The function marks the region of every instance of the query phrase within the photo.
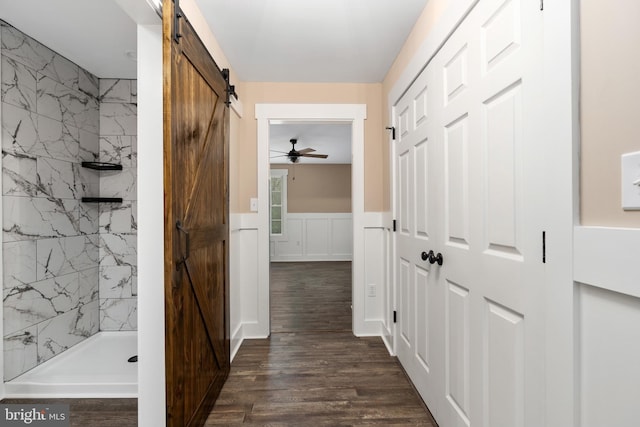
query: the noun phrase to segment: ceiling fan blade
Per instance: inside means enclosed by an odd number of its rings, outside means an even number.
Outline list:
[[[288,154],[288,152],[281,151],[277,150],[270,149],[271,152],[274,152],[284,154]]]
[[[288,157],[288,155],[286,154],[282,154],[284,155],[270,156],[270,158]]]
[[[298,153],[301,154],[305,154],[310,153],[316,151],[315,149],[309,148],[304,148],[306,149],[299,150]]]
[[[324,159],[328,158],[328,155],[324,154],[301,154],[302,157],[318,158],[322,158]]]

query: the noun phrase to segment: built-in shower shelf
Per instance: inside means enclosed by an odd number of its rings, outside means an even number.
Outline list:
[[[124,198],[105,197],[82,197],[82,202],[87,203],[122,203]]]
[[[106,170],[119,170],[117,171],[123,170],[123,166],[120,164],[105,162],[95,162],[83,161],[81,165],[86,168],[103,171]]]

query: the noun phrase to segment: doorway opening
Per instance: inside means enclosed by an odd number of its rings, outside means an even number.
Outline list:
[[[277,120],[269,124],[270,177],[269,200],[270,311],[272,332],[330,331],[352,331],[352,280],[351,265],[353,250],[352,237],[351,162],[351,123],[339,122],[298,121],[290,122]]]
[[[272,331],[270,291],[271,231],[273,226],[277,228],[279,224],[272,224],[271,212],[271,191],[270,134],[277,131],[276,127],[284,124],[339,124],[348,126],[351,142],[351,228],[337,233],[352,247],[351,290],[351,329],[356,336],[369,334],[364,314],[364,152],[364,120],[366,116],[366,106],[361,104],[257,104],[256,109],[256,117],[258,124],[258,252],[258,315],[257,324],[266,337]],[[288,135],[284,139],[286,149],[275,149],[285,153],[273,153],[285,156],[291,149],[291,140],[295,135]],[[300,149],[313,148],[319,155],[324,153],[317,147],[310,147],[301,140],[296,147]],[[292,178],[296,173],[296,180],[300,179],[300,165],[295,165],[295,171],[286,171]]]

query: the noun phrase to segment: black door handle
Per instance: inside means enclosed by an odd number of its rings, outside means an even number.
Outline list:
[[[427,260],[432,264],[438,263],[439,267],[443,264],[443,258],[442,254],[438,252],[436,255],[431,249],[428,253],[424,251],[421,254],[421,258],[423,261],[427,261]]]
[[[438,252],[438,253],[434,255],[433,252],[431,252],[429,258],[429,262],[432,264],[436,263],[436,261],[439,266],[442,266],[443,262],[443,258],[442,254]]]

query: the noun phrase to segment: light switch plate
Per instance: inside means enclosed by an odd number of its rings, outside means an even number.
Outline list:
[[[258,199],[256,198],[250,198],[250,211],[253,212],[257,212],[258,210]]]
[[[622,194],[622,208],[625,210],[640,210],[640,151],[637,152],[624,154],[621,159],[622,181],[621,180]]]

